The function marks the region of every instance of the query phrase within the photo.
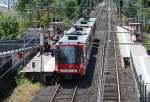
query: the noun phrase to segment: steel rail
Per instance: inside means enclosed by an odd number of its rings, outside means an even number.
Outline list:
[[[71,101],[72,102],[73,102],[78,88],[79,84],[79,82],[75,88]]]
[[[114,44],[115,58],[116,59],[115,64],[116,74],[117,80],[117,84],[118,98],[118,102],[121,102],[121,93],[120,88],[119,75],[118,65],[117,56],[117,47],[115,42],[114,40],[113,44]],[[116,38],[116,34],[115,33],[111,33],[113,34],[113,39],[115,40]],[[112,12],[114,14],[112,15],[116,15],[114,13],[116,12]],[[116,29],[113,28],[115,31],[116,33]],[[114,10],[113,9],[113,11],[114,11]]]
[[[114,12],[112,10],[111,4],[110,0],[109,0],[109,4],[108,15],[108,34],[107,34],[108,36],[106,42],[107,40],[106,48],[106,52],[108,48],[108,51],[109,49],[111,53],[113,50],[115,60],[114,61],[114,66],[115,64],[114,69],[114,73],[112,69],[109,69],[109,71],[112,70],[111,72],[115,74],[115,77],[114,77],[116,81],[115,83],[117,84],[115,85],[117,93],[116,94],[115,89],[113,93],[111,93],[112,95],[115,91],[116,95],[114,96],[110,96],[115,98],[117,99],[107,99],[105,100],[107,101],[103,100],[105,102],[113,100],[116,100],[116,102],[121,102],[120,88],[119,77],[118,64],[117,59],[117,55],[116,44],[117,44],[115,40],[116,36],[115,38],[115,33],[112,31],[110,30],[114,30],[114,28],[111,24],[111,20],[113,15],[114,15]],[[107,62],[109,61],[110,57],[108,57],[109,53],[109,50],[106,55],[106,62],[105,62],[108,67]],[[108,70],[107,66],[106,69],[107,70]],[[104,98],[107,98],[107,94],[106,97]],[[113,45],[113,46],[111,45],[112,43]],[[104,79],[105,80],[105,76]],[[105,81],[103,82],[105,83]],[[109,84],[108,82],[107,84]]]
[[[104,71],[106,67],[106,63],[107,63],[105,56],[106,58],[107,49],[106,51],[107,47],[107,44],[108,34],[104,34],[104,38],[103,41],[104,39],[103,43],[104,41],[103,46],[101,52],[101,57],[102,59],[100,63],[101,63],[101,68],[102,66],[101,72],[99,74],[99,85],[101,85],[97,87],[99,87],[99,91],[101,91],[97,94],[99,94],[98,102],[101,102],[103,99],[104,90],[105,76]],[[107,25],[105,22],[105,29],[106,27],[105,32],[102,33],[106,33],[107,29]],[[96,44],[101,44],[102,46],[102,43],[100,42],[98,43],[93,43]],[[100,18],[102,18],[101,16]],[[95,47],[94,45],[93,47]]]
[[[55,97],[58,97],[56,95],[59,90],[61,86],[61,84],[58,84],[58,85],[52,97],[49,102],[53,102]],[[74,90],[72,95],[71,100],[70,102],[73,102],[75,98],[76,94],[79,84],[78,82]]]
[[[60,85],[59,83],[52,97],[49,102],[52,102],[54,99],[60,87]]]
[[[119,76],[118,65],[117,58],[117,54],[116,50],[115,51],[115,57],[116,61],[115,62],[116,73],[117,77],[116,75],[117,79],[117,83],[118,97],[118,102],[121,102],[121,100],[120,87]],[[114,47],[115,50],[116,48],[117,50],[116,43],[114,43]],[[114,39],[115,39],[114,33],[113,35]]]

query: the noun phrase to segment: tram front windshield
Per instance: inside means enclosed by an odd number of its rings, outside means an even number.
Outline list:
[[[83,54],[80,46],[59,46],[58,49],[58,56],[57,54],[58,63],[63,64],[78,64],[83,62],[83,56],[82,58]]]

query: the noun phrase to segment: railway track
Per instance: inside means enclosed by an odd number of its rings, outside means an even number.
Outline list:
[[[112,15],[114,15],[114,12],[111,6],[111,2],[110,2],[108,10],[109,11],[108,20],[108,37],[106,41],[107,41],[106,44],[106,52],[107,50],[106,57],[106,66],[104,70],[104,87],[103,102],[121,102],[120,93],[120,88],[119,75],[117,59],[117,52],[116,54],[117,50],[116,43],[113,42],[115,42],[117,38],[116,39],[116,34],[114,33],[113,32],[115,28],[114,29],[114,25],[111,24],[111,22],[112,18],[113,20]]]
[[[113,34],[112,34],[110,35],[109,35],[108,46],[105,51],[106,51],[106,60],[105,65],[106,63],[104,70],[104,87],[103,92],[104,90],[103,97],[103,102],[120,102],[120,94],[119,79],[117,64],[116,50],[115,43],[112,43],[115,39]]]
[[[68,81],[70,82],[65,82],[58,84],[56,89],[52,97],[49,102],[73,102],[75,98],[79,84],[81,82],[77,82],[71,81],[72,82]]]
[[[115,47],[113,43],[111,44],[110,45],[108,49],[109,54],[108,52],[107,67],[107,69],[105,71],[105,77],[104,92],[104,99],[103,97],[104,102],[109,102],[107,101],[116,102],[120,102],[120,92],[118,73],[117,65],[116,60],[115,51]]]

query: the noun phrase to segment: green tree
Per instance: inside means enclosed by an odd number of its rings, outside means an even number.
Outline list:
[[[68,1],[67,0],[65,4],[66,8],[66,10],[65,10],[66,12],[66,16],[72,19],[74,16],[75,15],[73,15],[76,9],[75,6],[76,8],[76,2],[73,0],[69,0]]]
[[[4,38],[5,33],[3,29],[1,27],[0,30],[0,40],[3,36]]]
[[[0,38],[5,37],[7,37],[12,34],[16,34],[17,36],[19,28],[19,23],[17,22],[6,22],[9,21],[16,21],[16,17],[14,16],[9,16],[7,13],[7,15],[1,12],[0,13],[0,20],[3,21],[7,21],[5,22],[1,22],[0,25]]]
[[[123,7],[122,12],[124,16],[128,17],[132,17],[132,11],[133,13],[132,6],[130,0],[127,0],[127,1],[123,3]]]
[[[40,23],[41,27],[44,27],[45,29],[45,27],[48,23],[48,11],[45,11],[41,13],[40,18]]]
[[[149,7],[150,9],[150,0],[143,0],[144,5],[145,7]]]
[[[16,10],[19,11],[25,12],[26,10],[27,5],[29,2],[29,0],[18,0],[16,6]]]

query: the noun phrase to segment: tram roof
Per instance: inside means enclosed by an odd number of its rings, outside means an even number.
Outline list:
[[[93,26],[93,25],[96,20],[96,18],[91,18],[87,20],[84,19],[86,18],[81,18],[73,25],[78,26]],[[86,24],[81,24],[81,22],[85,22],[84,21],[88,23]]]
[[[81,32],[80,33],[82,34],[78,35],[69,35],[67,34],[62,37],[58,42],[59,43],[65,44],[76,43],[80,42],[81,43],[86,43],[86,41],[91,31],[91,28],[83,28],[85,29]],[[75,30],[75,28],[71,28],[68,32],[74,32]],[[71,36],[71,37],[75,37],[78,39],[69,39],[67,38]]]
[[[91,28],[89,28],[77,27],[78,28],[84,29],[82,30],[78,30],[78,32],[81,32],[82,34],[87,33],[88,34],[90,32]],[[66,34],[72,34],[70,33],[77,31],[74,29],[77,29],[74,27],[73,27],[66,31]]]
[[[65,44],[71,44],[82,43],[86,43],[86,41],[88,37],[88,35],[81,35],[77,36],[77,40],[72,40],[74,39],[70,40],[68,38],[70,35],[66,35],[60,39],[58,43]],[[71,35],[74,36],[75,37],[77,35]]]

